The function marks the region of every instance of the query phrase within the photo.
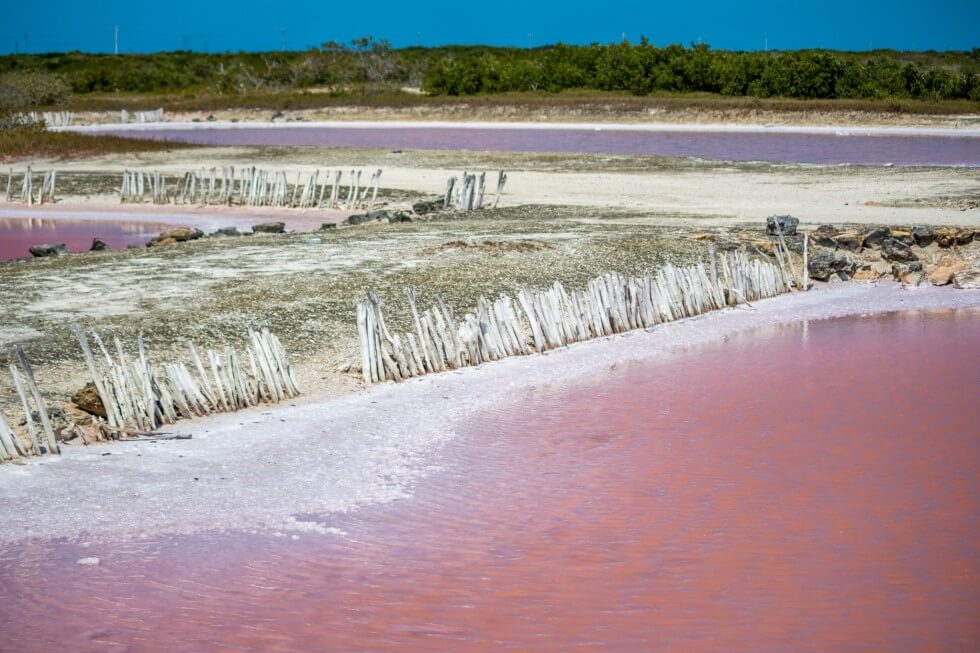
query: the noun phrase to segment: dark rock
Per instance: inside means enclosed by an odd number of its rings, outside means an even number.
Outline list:
[[[350,216],[341,224],[352,225],[358,225],[377,221],[390,220],[390,213],[386,210],[376,210],[361,214],[355,214]]]
[[[65,243],[61,243],[57,244],[49,244],[35,245],[28,248],[33,257],[38,258],[57,256],[67,253],[67,247]]]
[[[863,239],[858,235],[851,233],[845,233],[837,236],[833,239],[837,247],[848,251],[857,252],[861,250]]]
[[[90,251],[105,251],[109,249],[109,246],[105,242],[98,238],[94,238],[90,247]]]
[[[204,233],[198,229],[186,227],[178,227],[161,233],[147,243],[147,247],[172,244],[176,242],[183,242],[200,239],[204,237]]]
[[[888,238],[881,241],[880,245],[883,259],[896,262],[909,262],[918,260],[916,256],[908,245],[894,238]]]
[[[331,222],[329,223],[323,223],[320,228],[319,230],[322,231],[336,229],[337,225],[336,223]]]
[[[87,413],[101,417],[106,418],[107,414],[103,403],[93,382],[88,382],[85,386],[75,393],[71,398],[72,403],[83,411]]]
[[[906,270],[912,272],[919,272],[923,271],[923,266],[920,261],[916,260],[908,263],[904,266]]]
[[[844,273],[848,279],[853,275],[857,268],[857,262],[848,255],[835,250],[821,249],[810,256],[808,263],[809,276],[815,280],[827,281],[833,275]]]
[[[272,115],[271,120],[273,122],[280,122],[285,121],[285,115],[282,111],[278,111]]]
[[[956,243],[959,245],[964,245],[968,244],[974,240],[975,236],[975,229],[965,228],[957,231],[956,234]]]
[[[391,216],[390,221],[393,222],[414,222],[411,214],[405,211],[397,211]]]
[[[237,228],[232,226],[233,227],[226,227],[215,230],[211,235],[211,237],[236,237],[242,235]]]
[[[347,217],[341,224],[348,225],[359,225],[376,220],[370,217],[366,214],[354,214]]]
[[[785,236],[795,235],[800,220],[792,216],[788,215],[777,216],[775,215],[767,217],[767,234],[772,235],[776,235],[780,233]]]
[[[207,122],[214,122],[217,120],[213,114],[209,114],[206,119]]]
[[[285,234],[285,224],[282,222],[271,222],[258,224],[252,226],[252,233]]]
[[[931,228],[923,226],[918,226],[913,228],[911,233],[914,243],[920,247],[925,247],[931,244],[936,239],[933,231]]]
[[[892,238],[892,233],[890,229],[886,227],[881,227],[875,229],[867,234],[862,241],[862,246],[866,248],[872,248],[881,246],[883,240]]]
[[[820,225],[811,235],[811,239],[815,244],[826,247],[836,247],[834,237],[840,234],[842,231],[830,225]]]
[[[444,199],[440,198],[437,199],[421,201],[414,203],[412,207],[413,212],[418,215],[425,215],[431,213],[440,211],[444,209]]]
[[[892,238],[896,239],[905,244],[910,246],[915,244],[910,230],[892,229]]]

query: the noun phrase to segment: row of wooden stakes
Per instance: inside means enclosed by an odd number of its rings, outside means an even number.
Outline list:
[[[315,171],[305,176],[301,173],[297,173],[294,183],[290,183],[286,172],[247,167],[224,166],[220,169],[214,168],[189,171],[175,181],[172,191],[168,186],[168,178],[157,171],[124,171],[120,193],[121,203],[140,203],[149,200],[156,204],[234,205],[303,208],[336,208],[348,210],[372,206],[376,203],[382,170],[378,169],[372,173],[366,185],[361,184],[363,171],[352,169],[344,191],[343,171]]]
[[[7,202],[18,201],[29,205],[49,203],[55,202],[55,191],[57,175],[56,170],[50,169],[43,174],[40,186],[35,193],[34,174],[29,165],[21,178],[21,186],[19,195],[14,195],[13,184],[14,170],[10,168],[7,177],[5,198]]]
[[[373,291],[357,307],[357,323],[361,352],[361,367],[365,382],[374,383],[408,378],[556,348],[573,343],[655,325],[788,292],[792,287],[786,271],[767,261],[749,258],[744,252],[716,253],[712,248],[709,262],[685,267],[665,266],[655,275],[636,277],[611,272],[590,281],[585,289],[568,292],[559,281],[543,292],[520,288],[515,299],[503,293],[496,301],[481,297],[474,312],[457,321],[452,310],[440,296],[436,305],[420,314],[413,287],[406,290],[415,331],[400,335],[391,333],[385,322],[381,303]]]
[[[73,424],[69,427],[86,442],[124,438],[136,433],[148,433],[184,418],[234,411],[264,403],[275,403],[298,396],[300,390],[286,352],[278,338],[267,330],[249,331],[244,356],[229,345],[220,350],[208,349],[201,357],[193,343],[188,343],[191,365],[182,362],[155,364],[148,359],[142,336],[138,337],[136,355],[128,356],[118,338],[113,339],[114,357],[96,332],[90,333],[99,354],[93,354],[88,335],[77,325],[71,326],[81,346],[86,363],[105,413],[105,419],[93,417],[92,428],[87,430]],[[25,414],[26,435],[20,435],[12,429],[0,410],[0,463],[46,453],[61,453],[44,401],[25,353],[19,346],[15,353],[21,369],[12,364],[9,368]],[[34,419],[33,414],[39,415],[40,430]]]
[[[454,175],[447,180],[444,198],[444,208],[453,208],[460,212],[466,212],[483,208],[483,204],[486,185],[486,171],[477,175],[464,171],[458,180]],[[496,208],[498,204],[507,180],[507,174],[502,170],[498,170],[496,191],[492,208]]]

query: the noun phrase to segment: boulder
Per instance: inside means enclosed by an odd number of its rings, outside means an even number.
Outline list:
[[[109,249],[109,247],[106,242],[98,238],[94,238],[90,247],[90,251],[105,251]]]
[[[833,238],[834,243],[838,248],[854,252],[858,252],[861,250],[863,239],[859,235],[852,233],[842,233]]]
[[[424,215],[435,212],[440,211],[444,209],[444,199],[439,198],[436,199],[420,201],[413,204],[412,209],[415,214],[420,215]]]
[[[878,280],[884,278],[891,278],[893,275],[893,269],[891,264],[883,261],[877,261],[864,265],[852,275],[854,280],[865,281]]]
[[[319,230],[322,231],[331,230],[336,229],[337,225],[336,223],[331,222],[329,223],[323,223],[320,228]]]
[[[931,228],[923,226],[917,226],[912,229],[911,234],[913,240],[916,245],[920,247],[926,247],[936,240],[933,230]]]
[[[959,229],[956,233],[956,243],[959,245],[965,245],[970,243],[974,241],[975,235],[975,230],[968,228]]]
[[[252,232],[254,233],[285,234],[285,223],[281,222],[269,222],[267,223],[261,223],[252,226]]]
[[[940,286],[946,285],[952,282],[956,271],[952,267],[946,266],[939,266],[929,273],[927,278],[933,285]]]
[[[935,241],[941,248],[948,248],[957,243],[957,230],[954,228],[944,227],[934,230]]]
[[[848,277],[852,276],[857,268],[857,262],[847,255],[838,251],[826,249],[821,249],[810,256],[808,263],[809,276],[814,279],[826,282],[832,275],[843,273]]]
[[[894,238],[888,238],[881,241],[881,252],[884,259],[897,262],[908,262],[917,260],[916,256],[908,245]]]
[[[88,382],[70,398],[73,404],[86,413],[104,418],[106,418],[107,414],[103,403],[93,382]]]
[[[899,278],[902,284],[912,286],[916,286],[920,285],[923,279],[923,273],[920,271],[905,271]]]
[[[218,229],[211,233],[211,237],[236,237],[242,235],[236,227],[232,226]]]
[[[958,272],[954,275],[953,282],[953,286],[958,289],[980,289],[980,270],[974,269],[965,271]]]
[[[775,215],[767,217],[767,225],[766,232],[770,235],[776,235],[780,233],[785,236],[795,235],[799,222],[798,218],[788,215]]]
[[[884,240],[892,238],[892,233],[890,229],[886,227],[881,227],[873,230],[866,235],[862,241],[862,246],[866,248],[880,247]]]
[[[199,229],[186,227],[178,227],[161,233],[147,243],[147,247],[151,247],[159,245],[166,245],[178,242],[183,242],[200,239],[204,237],[204,233]]]
[[[36,245],[29,247],[29,251],[33,257],[38,258],[57,256],[67,253],[67,246],[64,242],[57,244],[46,244]]]

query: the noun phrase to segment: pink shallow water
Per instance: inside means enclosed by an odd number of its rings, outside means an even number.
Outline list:
[[[900,314],[809,323],[801,327],[757,332],[671,355],[656,364],[600,370],[581,387],[537,387],[475,419],[439,454],[443,470],[422,481],[410,499],[341,515],[301,516],[343,533],[221,534],[161,538],[127,543],[22,543],[0,551],[0,605],[5,616],[0,649],[15,651],[347,651],[355,650],[812,651],[977,651],[980,647],[980,440],[976,402],[980,385],[980,314],[966,311]],[[99,566],[78,566],[77,558],[99,556]]]
[[[747,133],[704,131],[634,131],[610,129],[536,129],[421,127],[294,127],[254,128],[242,127],[214,129],[104,130],[121,136],[181,141],[213,145],[307,145],[341,147],[592,153],[676,156],[726,160],[835,164],[881,165],[887,163],[903,166],[980,166],[980,138],[967,136],[924,136],[903,134],[849,135],[801,133]]]
[[[66,243],[70,252],[83,252],[89,250],[95,237],[100,238],[112,248],[121,248],[133,244],[142,245],[166,228],[166,224],[140,221],[112,220],[99,221],[63,219],[53,220],[42,217],[20,218],[0,218],[0,261],[18,258],[32,258],[29,249],[32,245]]]

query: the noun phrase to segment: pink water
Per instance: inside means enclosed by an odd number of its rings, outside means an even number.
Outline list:
[[[432,149],[537,152],[562,152],[676,156],[726,160],[835,164],[845,163],[867,165],[893,164],[903,166],[980,166],[980,138],[954,136],[808,134],[804,133],[747,133],[692,131],[630,131],[610,129],[500,129],[423,127],[294,127],[252,128],[244,126],[231,129],[177,129],[134,131],[104,130],[123,136],[181,141],[214,145],[298,145],[402,149]]]
[[[412,499],[347,514],[314,517],[343,534],[217,534],[112,544],[24,543],[0,551],[0,649],[12,651],[695,651],[980,651],[980,432],[976,399],[980,394],[980,313],[969,311],[904,314],[809,323],[805,327],[759,332],[678,353],[652,365],[598,371],[580,387],[536,387],[476,419],[439,456],[444,469],[420,483]],[[95,568],[75,564],[85,556],[101,557]]]
[[[132,244],[142,245],[168,227],[164,224],[140,221],[112,220],[99,221],[62,219],[53,220],[41,217],[21,218],[0,218],[0,261],[18,258],[32,258],[29,249],[32,245],[65,243],[71,253],[89,251],[94,238],[100,238],[112,248],[122,248]]]

